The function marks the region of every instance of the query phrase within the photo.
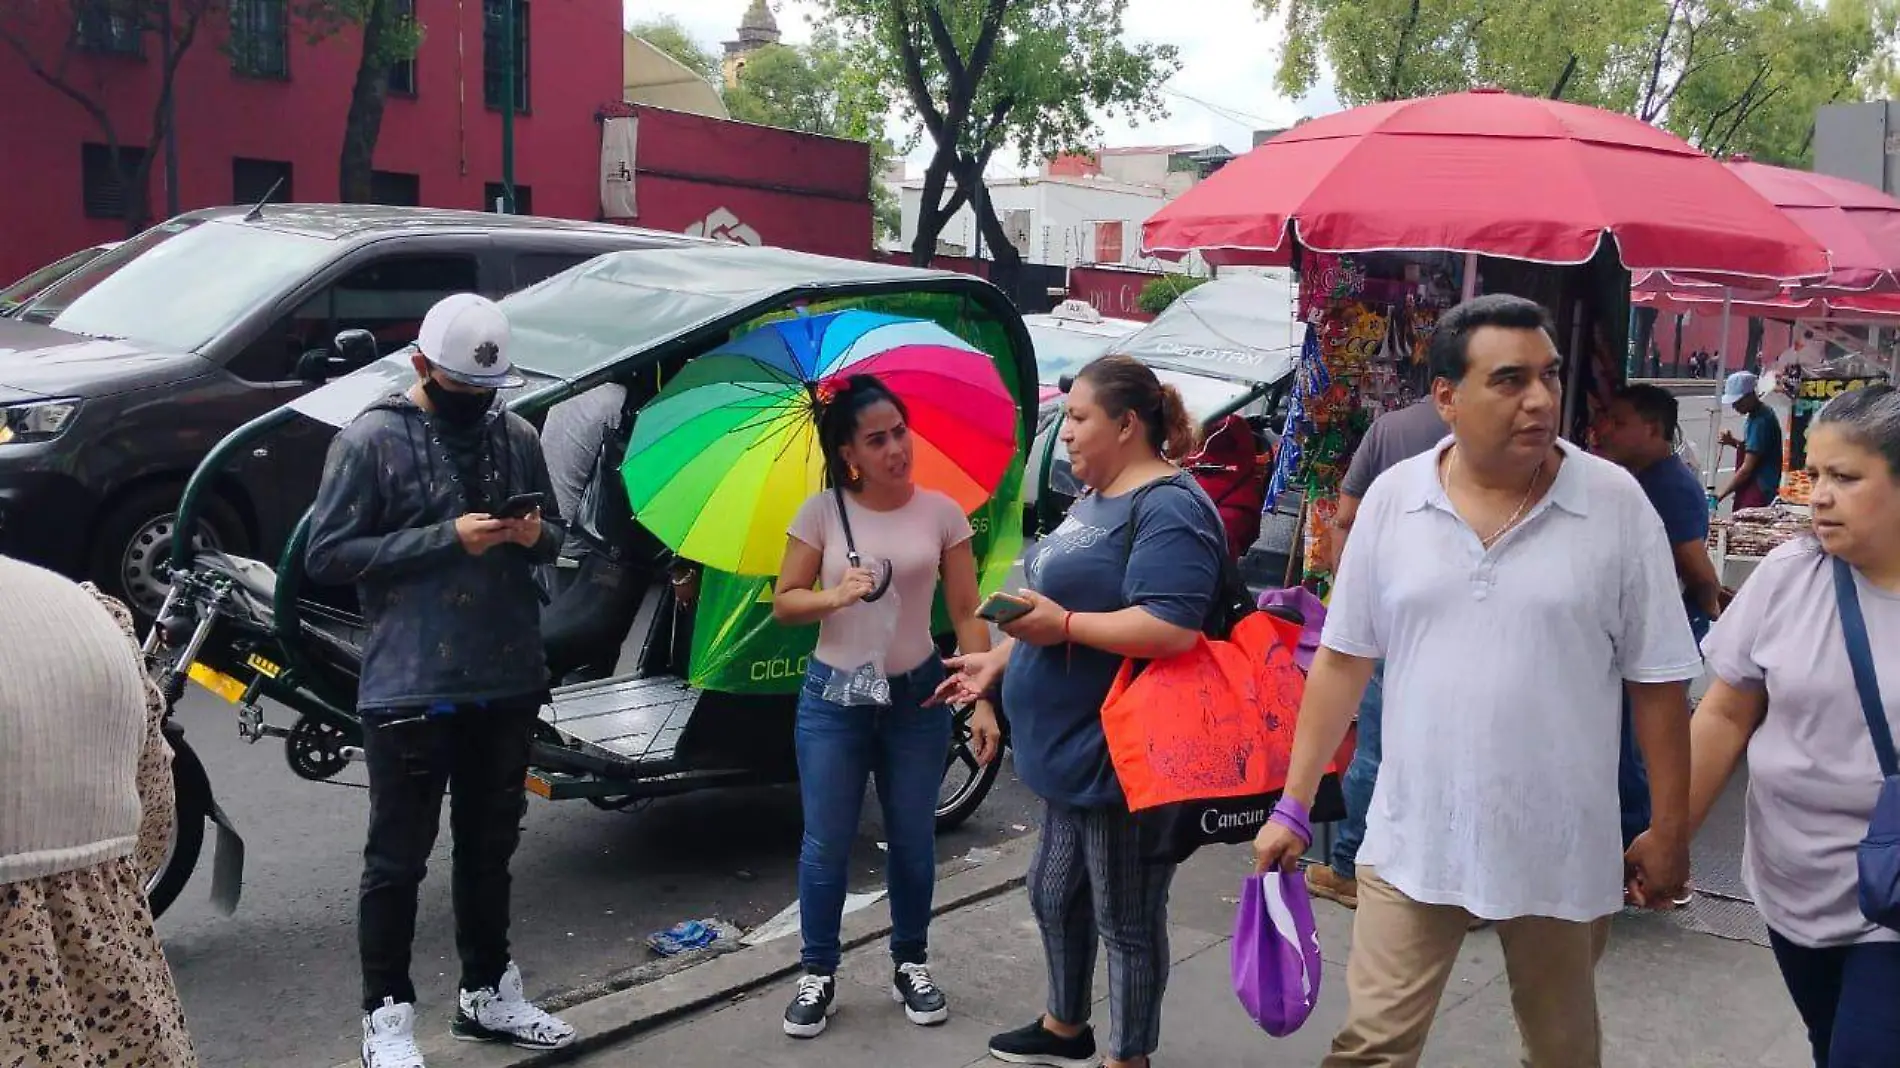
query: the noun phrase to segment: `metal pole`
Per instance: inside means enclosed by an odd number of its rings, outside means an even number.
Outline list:
[[[1714,377],[1717,384],[1716,400],[1712,410],[1708,441],[1708,470],[1706,484],[1712,496],[1715,489],[1721,457],[1721,452],[1718,442],[1724,411],[1720,395],[1726,375],[1730,342],[1730,319],[1732,308],[1732,289],[1724,287],[1721,320],[1721,341],[1717,351],[1717,360]]]
[[[515,0],[501,0],[503,15],[502,35],[504,40],[504,65],[501,147],[502,159],[502,188],[503,214],[515,214],[514,147],[514,130],[517,100],[516,7]]]
[[[165,118],[166,126],[164,141],[164,169],[166,193],[167,218],[175,217],[179,212],[177,144],[176,139],[176,103],[175,86],[171,86],[170,100]],[[164,0],[161,11],[161,36],[162,70],[167,71],[171,69],[173,49],[172,9],[170,0]]]
[[[1461,301],[1468,301],[1474,298],[1477,292],[1479,264],[1479,256],[1475,253],[1466,253],[1464,259]]]

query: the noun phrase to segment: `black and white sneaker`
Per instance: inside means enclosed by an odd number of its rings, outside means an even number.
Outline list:
[[[891,991],[892,999],[903,1006],[909,1022],[922,1026],[942,1024],[949,1016],[947,1001],[943,993],[934,983],[926,966],[914,963],[898,965],[895,971]]]
[[[530,1050],[549,1050],[562,1048],[572,1043],[576,1036],[575,1028],[524,999],[521,973],[511,961],[496,988],[459,992],[457,1015],[452,1024],[452,1034],[457,1040],[503,1043]]]
[[[988,1046],[990,1057],[1005,1063],[1044,1066],[1051,1068],[1099,1068],[1103,1058],[1098,1054],[1092,1028],[1085,1027],[1081,1033],[1073,1038],[1062,1038],[1047,1030],[1039,1019],[1021,1028],[994,1036]]]
[[[414,1037],[415,1008],[413,1004],[396,1002],[391,998],[385,998],[383,1005],[365,1016],[362,1022],[361,1068],[424,1068],[424,1061]]]
[[[827,975],[807,974],[800,979],[793,1000],[785,1012],[783,1030],[788,1036],[804,1039],[815,1038],[826,1029],[829,1017],[837,1011],[835,977]]]

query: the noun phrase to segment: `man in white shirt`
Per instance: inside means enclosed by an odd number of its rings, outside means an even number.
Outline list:
[[[1452,309],[1434,331],[1431,356],[1436,404],[1453,434],[1429,452],[1394,466],[1368,490],[1346,550],[1306,690],[1285,798],[1255,842],[1261,865],[1292,869],[1303,851],[1306,810],[1378,660],[1385,659],[1383,760],[1359,857],[1359,904],[1347,979],[1351,1010],[1324,1068],[1415,1065],[1472,917],[1497,921],[1528,1065],[1537,1068],[1600,1068],[1602,1052],[1593,974],[1627,887],[1640,904],[1663,907],[1679,892],[1687,874],[1688,683],[1702,668],[1680,599],[1664,528],[1633,476],[1559,439],[1561,367],[1544,310],[1523,298],[1492,294]],[[1651,783],[1655,835],[1622,854],[1617,779],[1622,694],[1627,691]]]

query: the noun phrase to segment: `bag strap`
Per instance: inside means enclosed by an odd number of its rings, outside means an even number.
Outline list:
[[[1220,566],[1215,593],[1201,628],[1205,634],[1224,610],[1223,600],[1237,597],[1251,605],[1251,597],[1237,563],[1226,551],[1224,532],[1221,537]],[[1190,493],[1194,492],[1192,485],[1182,483],[1182,479],[1192,480],[1193,476],[1185,472],[1178,472],[1165,478],[1153,480],[1136,489],[1131,498],[1124,542],[1123,567],[1124,575],[1131,559],[1138,529],[1140,501],[1148,493],[1163,486],[1172,485]],[[1216,531],[1225,531],[1216,507],[1213,517]]]
[[[1839,557],[1833,557],[1834,583],[1847,652],[1860,702],[1884,776],[1890,778],[1900,775],[1900,766],[1880,695],[1867,631],[1851,566]]]

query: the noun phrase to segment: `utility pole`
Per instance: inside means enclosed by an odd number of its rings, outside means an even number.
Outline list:
[[[502,129],[501,133],[503,213],[514,214],[516,209],[514,171],[514,128],[517,105],[517,80],[518,58],[516,50],[516,0],[500,0],[503,9],[504,67]]]
[[[176,140],[176,108],[175,83],[171,89],[164,121],[166,125],[163,148],[166,197],[166,218],[175,217],[179,212],[177,145]],[[161,34],[162,70],[170,71],[172,63],[173,41],[172,8],[171,0],[166,0],[161,6]]]

